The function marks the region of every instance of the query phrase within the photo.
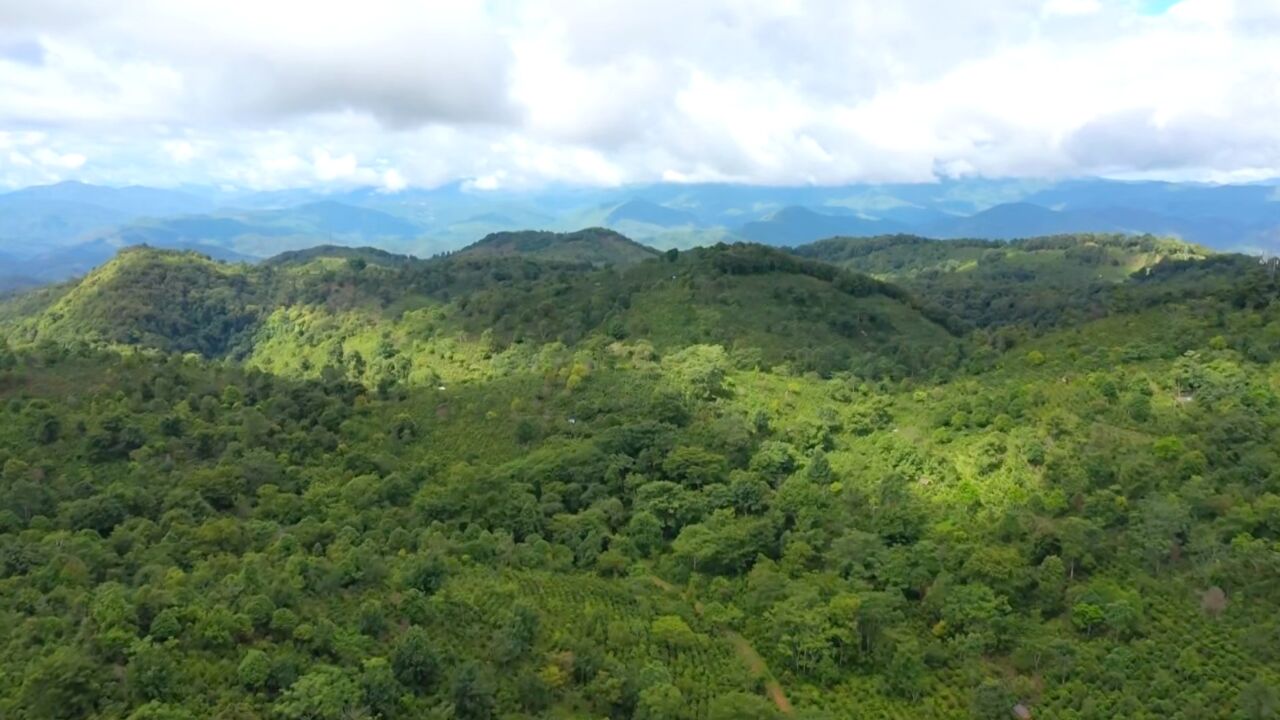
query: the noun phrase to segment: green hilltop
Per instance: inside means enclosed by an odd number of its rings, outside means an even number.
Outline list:
[[[237,357],[275,368],[285,364],[318,373],[329,354],[384,355],[392,350],[412,357],[446,342],[488,353],[555,342],[572,345],[589,340],[643,342],[662,352],[700,343],[722,345],[746,366],[786,364],[827,373],[856,366],[875,376],[923,367],[922,357],[958,352],[944,313],[924,309],[897,287],[824,264],[797,259],[764,246],[721,246],[650,257],[647,262],[619,267],[540,260],[541,242],[522,245],[530,255],[476,255],[466,252],[425,261],[368,250],[325,248],[285,254],[260,266],[220,263],[193,253],[140,248],[128,250],[75,284],[46,291],[48,306],[13,323],[14,335],[29,342],[91,340],[214,357]]]
[[[550,261],[572,263],[584,263],[598,266],[631,264],[654,258],[659,254],[657,250],[636,242],[610,229],[595,227],[574,232],[560,233],[545,231],[522,231],[493,233],[457,252],[457,256],[470,257],[519,256]]]

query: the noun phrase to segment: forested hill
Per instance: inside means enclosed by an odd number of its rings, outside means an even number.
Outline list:
[[[570,233],[559,233],[544,231],[499,232],[491,234],[457,252],[459,256],[480,257],[518,255],[543,260],[598,265],[626,265],[654,258],[659,254],[657,250],[636,242],[612,230],[604,228],[590,228]]]
[[[284,266],[303,265],[316,260],[348,260],[359,266],[360,262],[389,266],[399,266],[413,263],[416,259],[411,256],[393,253],[373,247],[353,247],[329,245],[323,245],[301,250],[282,252],[262,262],[270,266]]]
[[[918,370],[958,353],[953,317],[920,303],[895,286],[825,264],[798,259],[765,246],[735,245],[674,252],[626,267],[596,269],[591,262],[563,263],[521,255],[477,256],[466,253],[424,261],[372,251],[337,248],[291,253],[259,267],[219,263],[195,254],[142,248],[129,249],[80,281],[23,298],[24,312],[0,310],[19,341],[94,341],[221,357],[249,358],[272,367],[297,363],[296,372],[319,372],[330,355],[364,351],[363,357],[405,352],[411,355],[446,338],[482,353],[539,346],[548,342],[643,341],[662,351],[703,342],[717,343],[733,351],[742,363],[769,366],[785,362],[826,373],[854,368],[877,376]]]
[[[920,240],[832,241],[791,254],[755,245],[717,246],[608,267],[524,255],[413,258],[325,247],[258,265],[220,263],[191,253],[133,249],[78,281],[0,301],[0,717],[26,720],[247,718],[343,720],[354,718],[695,720],[998,719],[1135,720],[1273,718],[1280,696],[1280,292],[1276,264],[1167,243],[1078,236],[1025,243],[936,246]]]
[[[837,264],[878,276],[900,278],[974,271],[983,260],[987,265],[1002,260],[1041,271],[1046,281],[1061,281],[1080,276],[1090,279],[1121,280],[1137,270],[1165,259],[1201,259],[1214,253],[1209,249],[1175,239],[1133,235],[1080,234],[1040,237],[1009,241],[971,239],[940,240],[908,235],[891,235],[876,237],[835,237],[796,248],[796,254]]]
[[[1041,329],[1105,314],[1114,304],[1118,286],[1130,285],[1135,276],[1161,263],[1182,260],[1202,260],[1213,254],[1209,249],[1170,239],[1147,236],[1086,234],[1045,237],[1014,241],[968,240],[933,240],[904,234],[870,238],[833,238],[797,248],[794,253],[894,282],[940,306],[945,307],[978,327],[996,327],[1018,324]]]

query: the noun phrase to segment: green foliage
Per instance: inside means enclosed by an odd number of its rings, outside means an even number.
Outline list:
[[[237,673],[240,683],[250,690],[259,690],[265,688],[271,676],[272,666],[269,658],[263,651],[256,649],[251,649],[246,654],[238,667]]]
[[[1016,324],[1042,329],[1075,322],[1103,313],[1113,300],[1109,297],[1118,284],[1167,261],[1202,260],[1210,251],[1178,241],[1147,236],[1085,234],[1035,238],[1010,242],[979,240],[940,241],[910,236],[890,236],[875,238],[833,238],[795,249],[797,253],[899,283],[928,302],[947,308],[964,320],[979,327],[1001,327]],[[1003,333],[996,341],[1007,345],[1017,336]]]
[[[921,294],[759,247],[725,245],[609,269],[509,256],[412,259],[326,249],[249,269],[148,250],[131,251],[82,282],[0,310],[0,716],[25,718],[366,717],[778,718],[793,703],[795,717],[1008,717],[1020,702],[1038,718],[1274,717],[1280,584],[1280,390],[1280,306],[1266,272],[1160,240],[1066,238],[1013,244],[885,242],[863,254]],[[985,304],[975,332],[957,337],[928,305],[949,294]],[[156,302],[111,313],[105,302]]]
[[[430,692],[440,675],[440,662],[438,654],[426,632],[420,627],[410,627],[393,645],[390,659],[392,668],[397,679],[409,690],[416,693]]]
[[[351,712],[361,706],[361,695],[357,682],[336,668],[321,667],[301,677],[280,695],[272,707],[273,714],[284,720],[339,720],[350,716]]]
[[[475,662],[470,662],[463,665],[457,672],[451,685],[450,694],[454,710],[454,716],[460,720],[489,720],[495,716],[496,704],[496,685],[490,670]]]
[[[707,716],[709,720],[776,720],[783,716],[769,700],[759,696],[740,692],[736,692],[715,698],[710,704]]]

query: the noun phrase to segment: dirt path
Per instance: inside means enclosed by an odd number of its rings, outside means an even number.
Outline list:
[[[749,642],[739,634],[730,630],[724,629],[722,631],[746,666],[753,677],[762,679],[766,693],[781,713],[787,716],[793,716],[793,708],[787,697],[781,684],[771,675],[764,660]]]
[[[729,642],[753,679],[759,679],[763,682],[766,694],[780,712],[789,717],[795,712],[780,683],[771,674],[764,659],[755,649],[748,640],[736,632],[727,628],[720,628],[723,635]],[[654,585],[666,592],[673,594],[680,593],[676,587],[662,579],[652,575],[648,577]],[[695,601],[692,605],[696,615],[701,616],[703,609],[701,602]]]
[[[650,575],[649,580],[656,586],[666,592],[674,594],[678,594],[677,588],[670,583],[656,576]]]

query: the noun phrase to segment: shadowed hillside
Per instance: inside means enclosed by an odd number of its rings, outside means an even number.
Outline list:
[[[133,248],[74,284],[44,291],[51,299],[44,312],[15,323],[18,335],[33,340],[78,338],[214,356],[259,354],[259,340],[277,357],[291,352],[283,337],[310,344],[306,331],[285,331],[277,324],[299,312],[344,323],[374,323],[411,343],[409,328],[431,315],[429,335],[458,333],[502,349],[513,345],[574,344],[589,339],[647,341],[660,353],[697,343],[717,343],[740,354],[742,363],[770,365],[787,362],[826,373],[856,365],[875,375],[924,368],[927,358],[956,352],[947,314],[922,306],[898,287],[760,246],[720,246],[663,256],[604,230],[569,235],[534,233],[491,236],[467,251],[426,261],[376,251],[329,247],[282,255],[260,266],[219,264],[197,254]],[[607,250],[613,258],[643,256],[650,262],[592,269]]]
[[[1106,313],[1119,286],[1128,284],[1133,275],[1165,261],[1204,259],[1211,251],[1172,239],[1117,235],[1063,235],[1015,241],[968,240],[933,240],[905,235],[870,238],[833,238],[795,249],[798,255],[828,262],[900,284],[931,303],[947,308],[973,325],[985,327],[1015,324],[1048,327],[1072,317],[1079,319]]]

